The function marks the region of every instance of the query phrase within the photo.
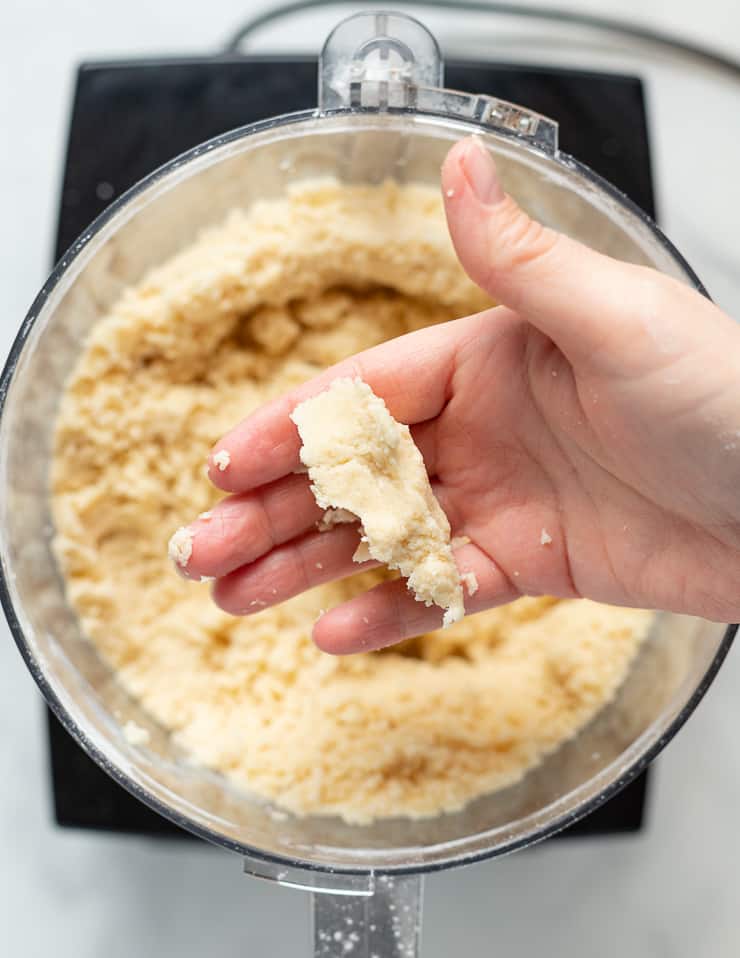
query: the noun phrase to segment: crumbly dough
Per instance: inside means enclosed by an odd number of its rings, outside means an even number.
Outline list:
[[[433,494],[421,454],[414,443],[409,428],[395,421],[381,398],[359,379],[340,378],[331,383],[328,389],[296,406],[291,416],[298,429],[302,442],[300,457],[308,472],[314,497],[320,507],[342,509],[361,519],[363,547],[355,553],[355,561],[365,561],[366,555],[401,573],[417,600],[444,609],[443,628],[461,619],[465,613],[460,575],[451,551],[449,522]]]
[[[86,632],[134,696],[197,760],[224,773],[237,785],[294,813],[336,813],[355,823],[386,815],[424,816],[459,808],[476,796],[516,781],[591,719],[618,688],[651,621],[648,613],[581,602],[532,598],[481,614],[381,653],[334,658],[319,652],[309,638],[317,614],[381,580],[378,570],[320,588],[247,618],[233,618],[213,605],[207,585],[183,581],[172,569],[165,550],[172,530],[211,508],[219,496],[203,472],[212,444],[251,410],[345,356],[414,329],[486,307],[488,301],[464,276],[454,257],[436,190],[419,187],[350,187],[324,182],[305,185],[282,198],[239,211],[131,288],[93,329],[59,411],[52,481],[57,552],[71,601]]]
[[[468,595],[472,596],[477,592],[479,587],[476,575],[471,571],[461,573],[460,577],[467,589]]]
[[[186,567],[192,554],[193,535],[191,531],[188,527],[179,527],[172,536],[168,544],[168,553],[169,557],[174,563],[182,568]]]
[[[134,746],[142,746],[148,744],[150,740],[150,735],[148,731],[130,719],[123,726],[123,731],[124,737],[128,743]]]
[[[329,508],[325,512],[317,524],[319,531],[325,532],[337,525],[344,524],[351,524],[358,521],[357,517],[346,510]]]
[[[213,462],[221,472],[225,471],[228,467],[230,465],[231,459],[229,451],[225,449],[222,449],[213,455]]]

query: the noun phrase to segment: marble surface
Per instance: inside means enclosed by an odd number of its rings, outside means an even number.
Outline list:
[[[427,882],[424,955],[431,958],[453,954],[527,956],[539,954],[647,958],[729,958],[740,953],[740,917],[737,906],[740,788],[740,655],[729,659],[703,705],[655,767],[647,830],[638,837],[590,840],[543,846],[497,862],[436,876]],[[268,956],[308,955],[308,905],[305,896],[242,877],[239,858],[208,847],[60,830],[52,825],[41,701],[2,623],[0,649],[0,914],[3,926],[3,954],[16,958],[53,954],[78,958],[135,958],[157,955]],[[4,354],[49,264],[74,63],[85,58],[215,50],[239,20],[260,5],[244,0],[211,0],[206,9],[169,0],[129,0],[124,9],[105,0],[93,5],[80,0],[12,0],[3,7],[4,52],[0,62],[0,127],[4,132],[0,163],[0,348]],[[738,246],[731,243],[740,198],[734,171],[739,168],[740,112],[726,114],[711,176],[697,177],[697,139],[702,127],[679,122],[685,108],[679,87],[655,91],[666,121],[653,139],[665,226],[701,268],[721,302],[740,318]],[[626,15],[711,44],[740,58],[740,8],[729,0],[606,3],[571,0],[571,7]],[[313,50],[335,15],[316,17],[308,29],[266,31],[260,48]],[[459,49],[482,49],[481,32],[435,16],[428,19]]]

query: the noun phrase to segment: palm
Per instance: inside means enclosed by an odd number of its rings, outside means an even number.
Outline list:
[[[659,409],[655,369],[646,369],[627,383],[587,370],[574,370],[550,340],[514,314],[497,309],[468,348],[462,348],[454,378],[454,394],[436,421],[433,436],[425,441],[435,452],[436,490],[457,534],[465,534],[487,555],[517,592],[581,595],[616,604],[643,604],[675,610],[737,594],[738,579],[730,561],[738,540],[731,528],[721,528],[718,511],[697,503],[691,491],[702,478],[706,467],[687,440],[709,405],[697,380],[694,397],[682,390],[680,410],[663,402],[663,415],[653,415],[647,424],[639,411],[645,407]],[[672,378],[663,370],[662,379],[670,395]],[[714,532],[700,531],[714,524]]]

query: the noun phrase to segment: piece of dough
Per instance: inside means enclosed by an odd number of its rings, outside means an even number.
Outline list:
[[[301,460],[308,468],[313,493],[320,507],[344,509],[361,519],[366,550],[359,548],[355,561],[364,561],[368,556],[401,573],[417,600],[444,609],[443,627],[448,627],[465,616],[462,582],[451,551],[449,522],[433,494],[422,457],[411,436],[409,427],[394,420],[382,399],[362,380],[345,378],[334,380],[328,389],[298,405],[291,415],[302,439]]]

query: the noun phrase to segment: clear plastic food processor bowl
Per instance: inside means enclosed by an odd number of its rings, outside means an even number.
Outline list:
[[[52,536],[48,483],[54,421],[64,386],[91,329],[126,286],[191,242],[204,226],[220,221],[233,207],[280,195],[294,181],[330,174],[344,181],[377,182],[387,178],[438,184],[440,163],[453,141],[475,131],[495,156],[506,188],[539,219],[617,258],[653,266],[700,289],[696,276],[651,221],[610,185],[558,149],[556,124],[523,108],[487,97],[444,90],[437,42],[416,20],[389,12],[349,17],[332,32],[321,56],[319,108],[248,126],[199,146],[144,179],[98,218],[58,264],[22,325],[0,382],[0,427],[2,599],[14,636],[32,674],[61,722],[100,766],[146,804],[184,828],[242,855],[249,873],[315,891],[315,954],[347,954],[346,932],[353,928],[352,949],[357,955],[410,956],[417,951],[421,874],[508,852],[550,835],[597,807],[637,775],[682,725],[709,685],[732,641],[734,628],[662,613],[616,699],[585,729],[516,786],[478,800],[460,812],[422,821],[386,820],[356,828],[332,818],[283,816],[233,788],[222,776],[192,764],[124,691],[81,632],[49,544]],[[150,731],[150,742],[141,748],[128,743],[121,728],[130,718]]]

